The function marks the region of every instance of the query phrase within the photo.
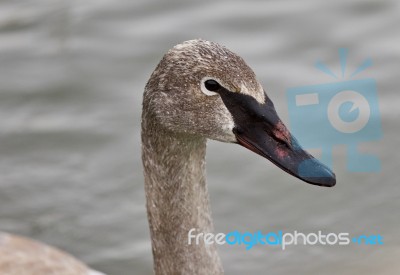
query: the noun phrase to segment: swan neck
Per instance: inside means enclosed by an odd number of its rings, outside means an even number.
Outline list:
[[[192,239],[192,245],[188,245],[188,233],[190,229],[195,228],[197,233],[212,233],[213,229],[208,192],[205,177],[205,163],[206,139],[186,135],[170,133],[155,125],[149,124],[145,118],[142,122],[142,157],[144,169],[146,200],[148,217],[152,242],[152,248],[154,260],[155,274],[223,274],[222,267],[215,245],[205,245],[201,241],[197,246]]]

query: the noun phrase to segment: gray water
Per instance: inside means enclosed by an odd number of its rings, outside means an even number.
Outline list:
[[[358,77],[373,77],[378,83],[379,100],[384,139],[360,145],[362,150],[376,155],[382,160],[382,171],[378,173],[351,173],[346,170],[346,147],[342,145],[334,147],[334,167],[338,182],[335,188],[320,188],[308,185],[286,174],[265,160],[237,145],[209,142],[208,159],[208,179],[216,232],[228,232],[232,230],[257,231],[348,232],[352,234],[381,234],[384,238],[384,246],[292,246],[283,251],[276,247],[257,246],[248,251],[242,247],[220,246],[219,250],[227,274],[397,274],[400,269],[400,240],[399,235],[400,185],[397,179],[399,167],[399,122],[400,9],[398,1],[202,1],[100,1],[42,0],[30,1],[2,0],[0,7],[0,230],[25,235],[64,249],[97,269],[110,274],[152,274],[152,264],[150,242],[144,204],[143,179],[140,158],[140,121],[142,92],[147,79],[164,53],[174,45],[182,41],[199,37],[221,43],[243,57],[253,69],[273,101],[282,119],[288,124],[288,114],[285,90],[290,87],[332,82],[331,78],[313,68],[314,61],[322,60],[334,70],[339,71],[338,47],[349,48],[348,68],[354,69],[368,56],[375,63]]]

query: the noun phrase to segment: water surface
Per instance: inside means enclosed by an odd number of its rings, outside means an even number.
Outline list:
[[[288,123],[285,90],[290,87],[332,82],[331,78],[313,68],[314,61],[322,60],[338,72],[340,67],[337,51],[341,46],[349,49],[348,67],[353,70],[367,57],[371,57],[375,65],[358,76],[376,78],[378,88],[384,136],[382,141],[361,145],[362,150],[378,155],[382,161],[382,171],[377,174],[357,174],[346,172],[346,146],[334,147],[334,166],[338,181],[337,186],[331,189],[313,187],[287,175],[263,159],[236,145],[209,142],[208,155],[208,177],[216,233],[234,230],[291,231],[315,232],[319,231],[382,234],[386,243],[381,247],[333,246],[293,246],[284,251],[274,247],[255,247],[248,251],[241,247],[223,246],[219,248],[227,274],[394,274],[399,270],[400,242],[398,235],[400,202],[400,186],[397,179],[397,172],[400,161],[398,154],[399,81],[398,72],[400,61],[400,9],[397,1],[257,1],[110,1],[74,1],[60,0],[22,1],[8,0],[0,4],[0,230],[26,235],[64,249],[97,269],[110,274],[152,274],[152,263],[140,158],[140,121],[142,92],[148,78],[162,56],[170,47],[184,40],[200,37],[221,43],[242,56],[254,70],[275,104],[279,115]]]

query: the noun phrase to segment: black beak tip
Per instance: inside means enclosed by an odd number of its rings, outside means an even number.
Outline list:
[[[313,158],[304,161],[299,165],[298,172],[299,177],[305,181],[311,184],[326,187],[331,187],[335,186],[336,182],[336,178],[335,174],[331,171],[332,170],[317,160]]]
[[[305,181],[311,184],[324,187],[332,187],[336,185],[336,178],[334,173],[332,176],[333,177],[307,177],[303,178]]]

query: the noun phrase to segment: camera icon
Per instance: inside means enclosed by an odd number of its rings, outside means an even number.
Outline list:
[[[332,168],[332,150],[334,145],[347,145],[347,170],[354,172],[377,172],[381,169],[380,160],[375,156],[360,153],[357,148],[358,144],[363,142],[374,141],[381,139],[382,134],[377,92],[375,79],[369,79],[354,80],[291,88],[287,89],[287,98],[291,131],[299,140],[303,147],[310,149],[320,149],[322,152],[321,161]]]

